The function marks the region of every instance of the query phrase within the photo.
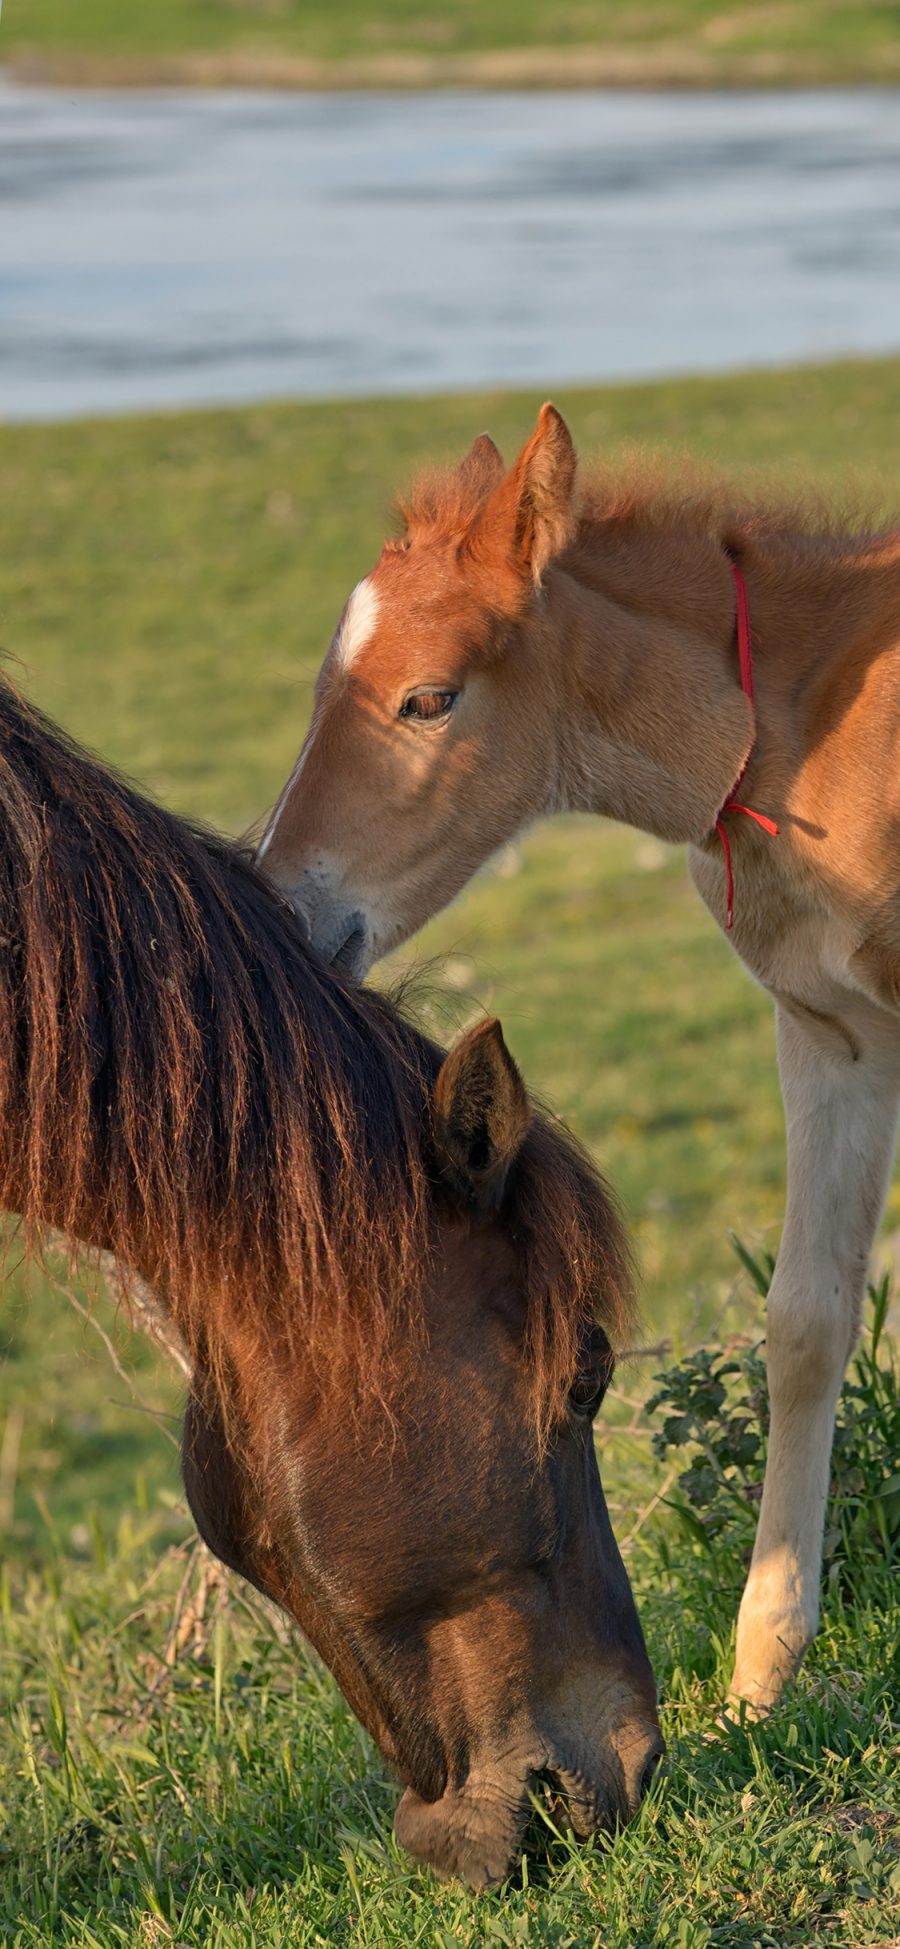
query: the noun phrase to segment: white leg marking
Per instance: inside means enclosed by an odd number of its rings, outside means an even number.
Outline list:
[[[339,666],[345,670],[349,669],[374,632],[380,607],[380,598],[370,576],[358,583],[350,595],[333,640],[332,653]]]
[[[885,1039],[855,1061],[822,1031],[778,1009],[779,1063],[787,1122],[788,1186],[785,1226],[768,1304],[767,1357],[771,1405],[771,1426],[765,1485],[752,1563],[739,1614],[733,1694],[761,1708],[772,1704],[799,1662],[817,1629],[823,1529],[836,1403],[857,1327],[870,1252],[886,1190],[893,1155],[900,1084],[900,1055]]]

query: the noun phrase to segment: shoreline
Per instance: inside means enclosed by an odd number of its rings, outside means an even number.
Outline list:
[[[166,55],[47,53],[23,49],[0,63],[0,80],[20,86],[132,89],[247,89],[320,92],[531,90],[722,90],[886,88],[900,84],[900,43],[894,48],[877,50],[852,71],[820,57],[765,51],[729,56],[677,43],[648,50],[622,47],[513,48],[458,55],[402,53],[322,61],[280,50],[249,48]]]

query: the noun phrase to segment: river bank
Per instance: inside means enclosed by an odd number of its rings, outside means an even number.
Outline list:
[[[8,9],[0,27],[0,74],[22,83],[76,87],[239,87],[306,90],[624,88],[737,89],[888,85],[900,79],[900,39],[894,10],[863,0],[773,0],[764,6],[710,4],[710,0],[646,0],[638,8],[599,3],[589,9],[561,0],[484,0],[476,9],[466,0],[444,0],[440,10],[429,10],[412,0],[347,0],[338,8],[326,0],[229,0],[226,6],[203,0],[157,0],[152,8],[125,8],[112,0],[29,0],[28,8]]]
[[[613,88],[632,91],[664,89],[718,90],[777,89],[888,85],[900,81],[900,39],[895,47],[857,56],[849,65],[843,57],[776,50],[722,56],[675,44],[645,51],[624,47],[527,48],[448,56],[410,52],[328,61],[317,60],[284,51],[247,48],[165,55],[137,55],[64,52],[18,54],[0,64],[0,78],[24,86],[139,89],[156,88],[263,89],[295,91],[543,90]]]

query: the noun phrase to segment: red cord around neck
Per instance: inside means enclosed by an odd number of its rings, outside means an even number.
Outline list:
[[[726,930],[731,931],[734,921],[734,879],[730,841],[724,819],[726,812],[737,812],[747,816],[771,836],[777,836],[779,829],[776,822],[739,801],[736,796],[745,777],[752,753],[752,745],[732,791],[724,803],[715,822],[715,829],[722,844],[726,874]],[[752,648],[747,590],[743,575],[736,561],[728,555],[735,586],[736,614],[736,629],[742,689],[755,712]]]

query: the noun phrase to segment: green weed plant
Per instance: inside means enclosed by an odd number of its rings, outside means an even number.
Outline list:
[[[769,1406],[763,1343],[757,1341],[724,1347],[705,1345],[656,1376],[657,1386],[645,1405],[648,1416],[661,1421],[653,1433],[653,1453],[661,1464],[684,1460],[668,1503],[688,1536],[715,1560],[717,1573],[741,1583],[749,1563],[766,1466]],[[851,1362],[838,1407],[832,1459],[830,1501],[824,1541],[824,1572],[829,1585],[851,1592],[870,1574],[900,1575],[900,1365],[896,1344],[885,1330],[891,1295],[890,1275],[886,1273],[868,1288],[868,1311],[863,1335]],[[734,1240],[738,1256],[762,1299],[767,1296],[774,1269],[774,1257],[763,1250],[753,1255],[741,1241]]]

